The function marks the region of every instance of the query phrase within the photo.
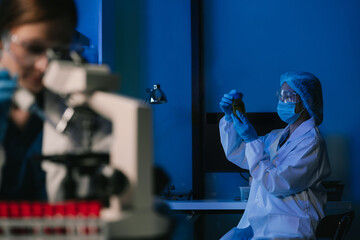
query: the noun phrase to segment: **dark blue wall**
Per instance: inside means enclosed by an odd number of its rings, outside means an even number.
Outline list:
[[[115,56],[115,70],[121,77],[121,93],[138,98],[144,98],[146,88],[150,88],[155,84],[160,84],[168,98],[168,103],[161,105],[152,105],[154,121],[154,160],[156,165],[161,167],[169,174],[176,189],[184,191],[190,191],[192,184],[191,113],[191,50],[190,45],[191,41],[190,30],[190,0],[178,0],[174,1],[160,0],[117,0],[115,4],[115,33],[116,37]]]
[[[169,173],[171,177],[176,189],[180,190],[189,191],[192,187],[192,148],[191,133],[192,129],[191,124],[191,45],[190,0],[178,0],[174,1],[162,0],[147,0],[145,27],[146,35],[144,39],[146,44],[145,67],[145,71],[147,86],[150,87],[154,84],[159,83],[168,96],[168,104],[153,106],[154,112],[154,126],[155,162]]]
[[[93,63],[102,62],[102,0],[90,0],[92,1],[84,0],[74,0],[77,6],[78,12],[78,24],[76,29],[82,34],[91,40],[90,41],[89,46],[85,47],[84,55],[89,62]]]
[[[89,44],[99,45],[100,39],[99,41],[101,30],[101,5],[102,1],[100,0],[75,0],[76,4],[78,8],[78,23],[77,30],[86,36],[90,39],[91,39],[91,43]]]

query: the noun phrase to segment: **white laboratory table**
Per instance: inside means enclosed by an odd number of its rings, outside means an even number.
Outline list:
[[[230,213],[234,213],[243,212],[246,206],[246,202],[230,200],[167,200],[166,202],[172,211],[193,212],[193,213],[198,212],[198,213],[203,212],[210,212],[217,213],[215,212]],[[352,205],[350,201],[329,201],[326,206],[326,214],[334,214],[340,212],[344,212],[348,211],[352,209]]]
[[[242,211],[245,209],[246,205],[247,202],[238,201],[226,200],[183,200],[177,201],[179,200],[175,200],[171,201],[166,201],[166,202],[169,206],[171,210],[178,211],[194,211],[198,210],[217,211],[221,210],[224,211],[238,211],[238,210]]]

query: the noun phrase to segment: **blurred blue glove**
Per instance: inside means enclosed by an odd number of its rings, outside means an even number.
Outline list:
[[[257,139],[259,137],[258,136],[255,129],[254,128],[247,118],[247,117],[237,110],[236,113],[239,118],[237,117],[233,114],[231,114],[231,116],[234,122],[234,127],[236,131],[246,143],[250,142]]]
[[[225,120],[229,122],[232,122],[233,120],[231,116],[231,115],[233,112],[232,108],[233,98],[233,94],[237,92],[236,91],[235,88],[228,93],[224,94],[223,98],[221,99],[220,106],[221,110],[225,113]]]
[[[8,71],[4,70],[0,70],[0,142],[2,142],[5,136],[5,134],[7,126],[7,120],[9,111],[11,104],[11,100],[15,90],[17,83],[16,78],[11,76]]]

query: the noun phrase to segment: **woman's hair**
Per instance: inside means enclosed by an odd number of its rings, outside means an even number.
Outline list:
[[[64,21],[64,24],[69,24],[64,27],[70,28],[72,30],[76,28],[77,22],[77,13],[75,3],[71,0],[0,0],[0,34],[10,30],[11,28],[19,26],[24,24],[41,22],[46,21],[57,20]]]

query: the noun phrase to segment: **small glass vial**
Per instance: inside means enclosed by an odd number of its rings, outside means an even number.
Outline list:
[[[233,109],[233,113],[236,117],[237,116],[236,113],[237,110],[243,114],[245,114],[245,106],[243,100],[242,102],[243,94],[241,93],[237,92],[233,94],[232,94],[234,98],[233,99],[232,107]]]

